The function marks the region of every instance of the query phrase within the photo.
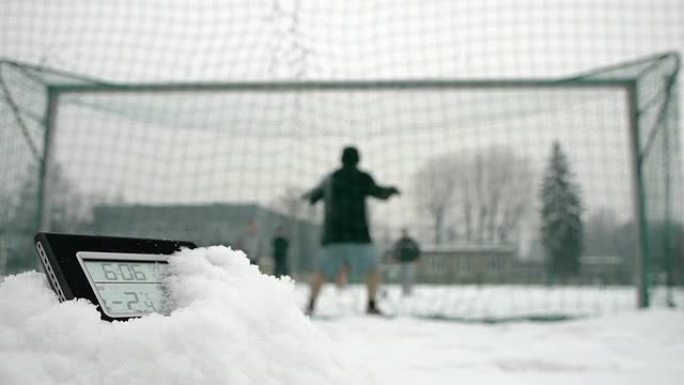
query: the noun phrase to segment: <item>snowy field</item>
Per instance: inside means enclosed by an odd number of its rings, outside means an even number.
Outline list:
[[[400,385],[407,384],[585,384],[681,384],[684,377],[684,311],[653,310],[645,312],[634,312],[579,321],[551,323],[507,323],[490,325],[418,320],[409,318],[386,320],[355,316],[331,322],[313,321],[333,341],[345,351],[367,363],[384,384]]]
[[[96,307],[85,301],[58,302],[39,272],[7,277],[0,286],[0,385],[39,384],[458,384],[679,384],[684,376],[684,311],[660,309],[639,312],[618,306],[600,314],[585,315],[582,303],[619,303],[633,294],[631,289],[603,289],[604,299],[598,294],[570,288],[548,292],[548,298],[542,301],[543,290],[531,288],[420,287],[412,299],[402,300],[394,287],[386,288],[381,305],[393,318],[366,317],[362,312],[365,298],[361,287],[353,286],[340,291],[333,286],[325,287],[316,318],[309,319],[300,312],[308,290],[289,281],[259,274],[240,253],[221,247],[182,252],[171,260],[171,277],[167,280],[173,311],[166,316],[155,314],[127,322],[108,323],[100,320]],[[514,313],[496,312],[494,308],[508,304],[508,310],[520,307],[524,298],[534,310],[541,303],[555,306],[561,298],[579,303],[574,314],[583,318],[560,322],[530,322],[521,317],[495,317]],[[485,308],[492,308],[489,319],[462,318],[468,308],[476,314]],[[462,310],[453,310],[454,303],[465,302]],[[553,307],[540,309],[548,313]]]
[[[363,288],[354,286],[339,290],[329,284],[322,294],[319,311],[312,321],[350,355],[361,358],[387,384],[445,384],[462,382],[470,384],[681,384],[684,377],[684,311],[658,308],[646,311],[634,311],[634,288],[560,288],[549,290],[537,287],[419,287],[413,297],[401,299],[398,287],[389,287],[382,305],[386,312],[397,317],[387,320],[362,315],[366,297]],[[577,317],[577,319],[559,322],[531,322],[525,318],[543,319],[545,314],[559,317]],[[298,289],[302,300],[306,297],[306,287]],[[682,299],[682,292],[678,290],[676,298]]]
[[[425,319],[488,323],[528,320],[547,321],[594,317],[622,313],[636,308],[636,291],[635,287],[601,286],[563,286],[549,287],[545,286],[505,285],[488,286],[468,285],[417,285],[412,296],[402,297],[398,285],[385,284],[380,291],[379,298],[384,312],[390,315]],[[363,313],[366,301],[366,294],[364,285],[352,285],[341,288],[328,284],[322,292],[317,313],[321,318],[336,318]],[[664,307],[666,303],[664,288],[656,287],[651,292],[653,307]],[[684,305],[684,289],[678,288],[671,291],[675,304]],[[309,292],[306,285],[298,285],[297,290],[303,307]]]

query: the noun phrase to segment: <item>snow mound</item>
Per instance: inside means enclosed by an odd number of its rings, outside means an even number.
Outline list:
[[[295,294],[293,281],[261,275],[256,267],[249,265],[244,253],[221,246],[180,251],[170,259],[171,276],[167,280],[173,311],[167,316],[152,314],[125,322],[102,322],[94,305],[84,299],[59,303],[41,273],[33,272],[7,277],[0,285],[0,381],[3,385],[26,384],[260,384],[354,384],[375,382],[369,373],[345,355],[301,313]]]

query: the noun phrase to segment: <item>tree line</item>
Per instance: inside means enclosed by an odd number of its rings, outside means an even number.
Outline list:
[[[545,251],[550,275],[573,275],[579,271],[579,259],[583,249],[583,232],[581,191],[570,168],[568,159],[559,143],[554,142],[538,194],[534,185],[535,178],[530,160],[514,153],[509,147],[493,146],[478,152],[440,155],[429,160],[417,171],[414,180],[419,211],[428,216],[432,224],[433,242],[437,244],[455,240],[460,242],[474,244],[515,244],[519,239],[522,223],[533,213],[535,193],[541,202],[540,217],[541,221],[540,234]]]

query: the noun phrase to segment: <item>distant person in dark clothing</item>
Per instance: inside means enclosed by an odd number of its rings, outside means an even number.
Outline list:
[[[289,275],[288,256],[289,240],[285,235],[282,227],[278,226],[276,229],[276,233],[272,243],[274,263],[274,275],[277,277],[285,276]]]
[[[375,298],[380,281],[380,275],[378,269],[378,253],[371,240],[366,211],[366,197],[371,196],[385,201],[400,191],[394,187],[383,187],[376,184],[371,175],[358,169],[360,158],[358,150],[353,147],[345,147],[342,153],[342,167],[331,173],[316,187],[303,196],[312,204],[324,199],[324,224],[322,240],[323,254],[317,270],[312,277],[310,300],[306,310],[307,314],[313,313],[319,292],[326,280],[334,281],[338,276],[343,266],[347,266],[349,274],[365,273],[367,278],[368,301],[367,314],[381,314],[376,306]]]
[[[406,228],[403,228],[401,237],[394,246],[393,255],[394,259],[400,264],[400,276],[402,287],[402,293],[405,297],[411,294],[415,276],[415,271],[417,263],[420,257],[420,251],[418,243],[410,237]]]

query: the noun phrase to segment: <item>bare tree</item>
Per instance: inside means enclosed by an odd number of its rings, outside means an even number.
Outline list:
[[[50,186],[50,195],[42,198],[49,201],[48,210],[49,230],[53,231],[68,232],[78,230],[91,216],[93,201],[97,199],[95,194],[88,195],[81,192],[73,182],[68,178],[60,165],[55,165],[54,169],[46,183]],[[40,204],[38,192],[39,182],[37,177],[29,177],[24,180],[18,192],[18,198],[11,208],[12,223],[35,232],[38,225],[37,221]]]
[[[416,184],[419,188],[417,194],[418,204],[422,211],[428,213],[433,221],[436,243],[440,243],[444,227],[448,221],[458,228],[462,239],[472,243],[511,243],[517,237],[520,224],[525,214],[530,211],[533,186],[533,175],[530,163],[527,159],[516,155],[512,150],[502,147],[491,147],[475,153],[445,155],[429,160],[416,175]]]
[[[452,206],[454,193],[457,186],[458,175],[455,171],[453,161],[451,156],[441,156],[430,160],[415,174],[415,184],[417,201],[418,207],[421,212],[427,212],[430,216],[433,222],[434,242],[439,245],[442,241],[442,236],[447,213]]]
[[[489,147],[483,151],[470,155],[459,156],[460,160],[454,162],[458,167],[458,182],[460,186],[454,199],[461,207],[459,220],[464,225],[464,237],[467,241],[477,243],[504,243],[511,242],[516,238],[521,220],[530,207],[533,188],[533,174],[528,160],[514,154],[510,149],[503,147]]]
[[[39,228],[39,211],[42,206],[39,201],[37,170],[28,166],[24,181],[20,182],[11,200],[5,201],[6,205],[3,209],[0,225],[0,243],[5,243],[4,249],[11,248],[11,253],[6,250],[0,250],[2,254],[8,253],[2,256],[8,272],[17,272],[35,268],[36,260],[33,256],[33,244],[31,240],[34,234]],[[92,205],[94,197],[83,193],[77,187],[66,175],[62,168],[56,165],[47,182],[50,186],[50,195],[43,198],[50,201],[48,207],[50,220],[48,230],[62,232],[76,232],[86,227],[92,213]]]

